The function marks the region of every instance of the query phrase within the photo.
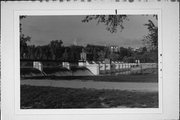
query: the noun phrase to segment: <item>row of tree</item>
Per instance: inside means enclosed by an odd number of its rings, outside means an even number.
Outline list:
[[[77,61],[81,59],[80,56],[80,55],[82,52],[83,49],[87,55],[87,60],[90,61],[103,61],[107,58],[112,60],[115,61],[134,62],[138,59],[142,62],[157,62],[157,53],[153,50],[148,51],[146,47],[143,47],[135,50],[135,49],[129,47],[129,48],[120,47],[118,51],[114,52],[115,51],[111,51],[110,47],[97,45],[88,45],[84,47],[85,46],[74,46],[76,45],[68,46],[63,46],[63,41],[61,40],[52,40],[49,44],[41,46],[28,45],[23,47],[20,52],[21,52],[21,59],[29,59],[34,60],[32,59],[54,60],[69,61],[69,60],[73,61]]]

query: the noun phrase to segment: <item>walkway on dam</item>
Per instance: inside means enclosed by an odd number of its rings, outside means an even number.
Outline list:
[[[33,80],[30,79],[26,80],[21,80],[21,85],[25,85],[40,86],[60,87],[69,88],[86,88],[103,89],[111,89],[124,90],[133,91],[150,92],[157,92],[158,90],[158,83],[154,83],[130,82],[111,82],[95,81],[89,80],[85,81],[79,80],[70,80],[72,81],[66,80],[58,80],[60,81],[54,80]]]

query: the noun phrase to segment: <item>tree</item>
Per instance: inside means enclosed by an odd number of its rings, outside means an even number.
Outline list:
[[[20,16],[20,58],[26,58],[28,53],[28,51],[27,42],[30,41],[31,38],[29,36],[25,36],[22,32],[22,26],[21,22],[23,18],[26,18],[26,16]]]
[[[31,38],[29,36],[25,37],[24,34],[21,34],[20,37],[20,56],[21,58],[25,58],[28,52],[28,48],[27,41],[30,41]]]
[[[120,56],[116,53],[111,52],[110,55],[110,59],[113,61],[118,61],[119,57]]]
[[[87,60],[92,61],[104,60],[106,52],[105,48],[107,47],[103,46],[97,45],[92,45],[88,44],[85,48],[87,55]]]
[[[63,44],[62,40],[52,40],[49,45],[51,50],[52,58],[53,59],[57,59],[55,60],[61,59],[63,53],[62,48],[63,50],[62,45]]]
[[[155,50],[159,49],[158,48],[158,27],[156,26],[155,25],[151,20],[148,20],[149,23],[145,24],[145,27],[146,25],[149,31],[148,35],[146,36],[145,36],[144,40],[147,44],[149,48],[150,46],[150,49]]]
[[[67,50],[66,48],[65,51],[66,52],[64,52],[62,57],[64,61],[68,61],[69,57]]]
[[[127,15],[89,15],[87,16],[81,21],[85,23],[86,22],[88,22],[92,20],[97,20],[97,24],[102,23],[106,25],[106,29],[112,33],[116,33],[117,31],[118,26],[122,32],[123,28],[124,30],[123,22],[126,20],[128,20]]]
[[[111,52],[109,48],[107,46],[105,49],[105,58],[108,58],[109,60]]]
[[[34,52],[35,56],[35,59],[41,59],[42,57],[42,53],[41,46],[37,46],[35,49],[35,54]]]
[[[105,51],[101,50],[102,51],[98,52],[98,59],[99,61],[103,61],[105,58]]]

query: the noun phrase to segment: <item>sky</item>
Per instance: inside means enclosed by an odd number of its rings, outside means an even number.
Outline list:
[[[21,20],[22,26],[22,32],[27,36],[31,36],[31,41],[27,44],[32,45],[45,45],[49,44],[51,40],[61,40],[63,41],[63,45],[66,46],[73,45],[75,42],[77,45],[81,45],[86,46],[87,44],[100,45],[115,45],[121,47],[128,47],[137,48],[143,46],[143,44],[142,40],[144,36],[148,34],[148,29],[143,25],[147,23],[150,18],[157,25],[157,21],[151,15],[147,16],[139,15],[128,15],[129,21],[126,21],[123,23],[124,27],[123,31],[118,30],[117,33],[113,33],[113,34],[106,30],[106,26],[103,23],[97,24],[97,21],[94,20],[87,23],[83,23],[82,21],[85,16],[81,16],[73,15],[75,16],[70,15],[72,16],[28,16],[25,18]]]

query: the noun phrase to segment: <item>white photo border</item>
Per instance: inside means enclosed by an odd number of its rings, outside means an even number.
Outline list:
[[[166,75],[167,71],[169,71],[167,67],[169,66],[168,61],[173,62],[179,65],[179,60],[171,60],[171,58],[167,58],[166,54],[169,55],[173,53],[174,58],[178,58],[178,47],[176,42],[178,42],[178,28],[175,29],[175,37],[167,37],[173,39],[174,50],[172,50],[172,46],[168,47],[166,46],[170,44],[165,37],[170,34],[165,35],[168,32],[165,20],[166,16],[164,15],[170,15],[173,11],[177,15],[176,11],[178,6],[172,3],[169,5],[165,4],[149,3],[134,3],[130,10],[129,6],[133,3],[126,3],[121,5],[107,3],[103,4],[87,4],[79,3],[80,7],[77,8],[72,4],[63,3],[58,5],[53,3],[24,2],[20,2],[20,4],[11,2],[6,3],[2,3],[2,16],[6,18],[5,14],[9,13],[10,17],[11,15],[10,20],[5,21],[5,19],[2,20],[2,45],[8,45],[6,47],[2,46],[2,89],[6,89],[1,94],[6,97],[2,98],[2,112],[4,112],[4,115],[7,114],[7,110],[10,110],[11,115],[18,120],[18,118],[32,118],[36,115],[42,117],[38,117],[38,120],[50,118],[50,116],[56,119],[63,118],[67,118],[68,115],[72,116],[76,115],[80,117],[77,118],[81,118],[81,115],[87,115],[92,117],[95,116],[99,116],[100,118],[107,119],[102,116],[107,115],[112,116],[113,119],[117,119],[116,116],[121,116],[126,119],[138,119],[143,117],[143,119],[152,119],[152,116],[157,119],[172,118],[177,118],[178,106],[173,104],[180,102],[176,100],[180,96],[171,95],[169,94],[173,92],[178,93],[178,88],[177,84],[179,85],[178,80],[179,76],[171,76],[174,75],[178,75],[178,68],[175,67],[175,69],[172,74]],[[144,108],[110,109],[57,109],[28,109],[26,110],[20,109],[20,68],[19,45],[19,16],[22,15],[71,15],[108,14],[114,14],[117,8],[117,14],[134,14],[138,15],[143,14],[158,14],[158,62],[159,76],[158,84],[159,108]],[[172,98],[175,98],[174,103],[170,104],[169,100],[165,100],[165,98],[168,98],[167,94]],[[166,94],[164,93],[168,91],[164,88],[171,84],[171,91]],[[175,10],[170,10],[170,13],[164,13],[168,11],[164,9],[167,7],[173,9],[172,6],[175,7]],[[174,78],[176,82],[165,80],[168,78]],[[11,37],[6,35],[9,29]],[[8,28],[6,31],[4,23],[6,23]],[[39,9],[37,4],[43,5]],[[12,97],[8,97],[4,94],[12,95]],[[177,18],[178,17],[172,14],[173,18]],[[6,92],[8,88],[10,88],[10,92]],[[168,108],[171,108],[168,111],[166,104],[168,104]],[[10,98],[10,100],[5,100],[4,98]],[[9,50],[6,55],[4,55],[8,49]],[[13,73],[13,76],[7,76]],[[171,67],[175,66],[175,64],[172,64]],[[9,68],[12,68],[12,70],[8,71]],[[13,56],[10,52],[14,52]],[[6,59],[10,57],[10,61]],[[171,22],[173,20],[167,19]],[[110,7],[112,9],[106,9]],[[177,25],[178,21],[175,21]],[[11,23],[8,26],[7,23]],[[11,41],[7,39],[13,39]],[[172,24],[173,28],[175,25]],[[166,112],[170,112],[169,114]],[[48,117],[46,118],[42,116]],[[71,119],[74,117],[70,117]],[[3,63],[8,62],[5,64]],[[7,80],[12,79],[14,80]],[[159,55],[162,54],[162,56]],[[46,116],[49,115],[49,117]]]

